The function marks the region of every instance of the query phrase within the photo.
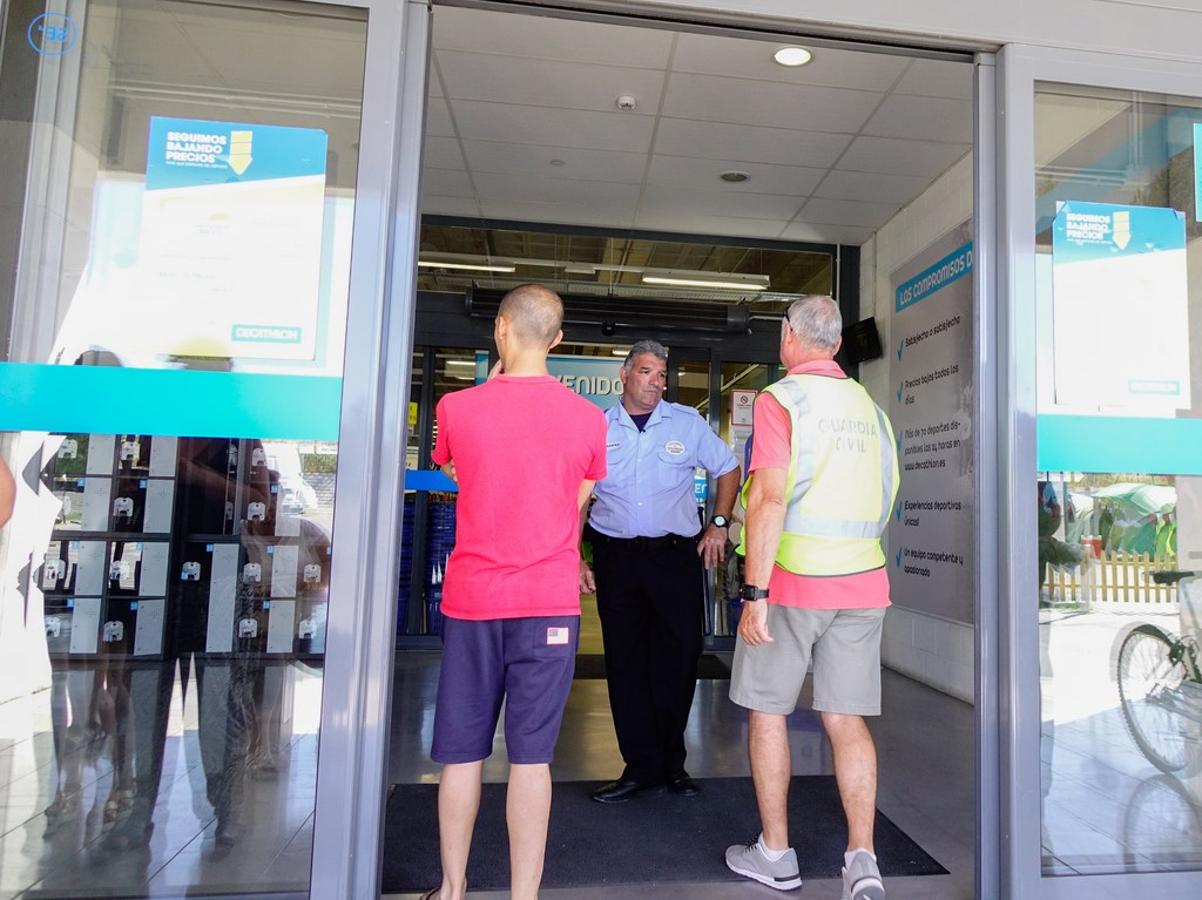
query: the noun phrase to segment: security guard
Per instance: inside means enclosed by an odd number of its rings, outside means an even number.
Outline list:
[[[640,341],[633,346],[621,369],[622,400],[607,412],[607,477],[597,484],[586,535],[593,545],[595,573],[581,561],[581,591],[596,591],[603,635],[610,702],[618,741],[626,766],[621,778],[594,791],[593,799],[605,803],[622,802],[647,789],[666,786],[674,793],[693,795],[699,788],[686,772],[684,734],[694,694],[703,639],[703,569],[723,562],[729,522],[739,482],[738,464],[731,451],[692,407],[662,401],[667,375],[667,350],[655,341]],[[693,485],[697,466],[717,478],[715,514],[702,532]]]

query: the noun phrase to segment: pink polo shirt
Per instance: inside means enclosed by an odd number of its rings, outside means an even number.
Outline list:
[[[769,602],[788,607],[815,609],[881,608],[891,605],[887,570],[884,566],[871,571],[842,576],[806,576],[792,573],[776,565],[771,576],[769,586]],[[791,459],[791,419],[788,412],[769,393],[763,392],[756,399],[753,413],[754,422],[750,473],[762,468],[788,469]],[[847,377],[835,361],[815,361],[797,366],[789,370],[789,375],[806,374],[843,379]]]

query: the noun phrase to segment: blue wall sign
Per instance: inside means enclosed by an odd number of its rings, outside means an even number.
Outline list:
[[[56,13],[43,13],[32,20],[27,30],[27,41],[34,51],[45,56],[61,56],[73,49],[78,40],[78,28],[69,16]]]

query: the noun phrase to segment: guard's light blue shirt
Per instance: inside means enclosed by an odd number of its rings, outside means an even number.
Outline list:
[[[736,457],[694,408],[662,400],[653,410],[641,433],[620,401],[607,411],[607,476],[595,486],[596,501],[589,516],[590,525],[601,533],[617,538],[658,537],[671,533],[686,537],[696,535],[700,526],[694,488],[695,469],[700,466],[716,478],[738,467]]]

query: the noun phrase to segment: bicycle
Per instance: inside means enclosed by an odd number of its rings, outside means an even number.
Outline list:
[[[1131,629],[1121,643],[1117,657],[1117,680],[1122,712],[1129,733],[1144,756],[1162,772],[1173,774],[1197,767],[1202,761],[1202,669],[1196,628],[1180,637],[1156,625],[1144,623]],[[1189,589],[1196,585],[1194,579],[1202,573],[1190,571],[1162,571],[1151,574],[1157,584],[1179,584],[1183,615],[1202,618],[1202,603],[1189,596]],[[1202,578],[1196,587],[1202,588]]]

